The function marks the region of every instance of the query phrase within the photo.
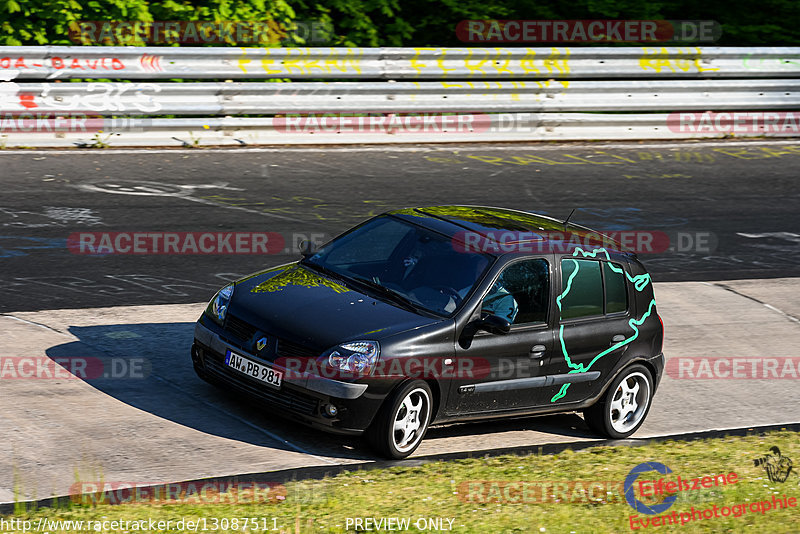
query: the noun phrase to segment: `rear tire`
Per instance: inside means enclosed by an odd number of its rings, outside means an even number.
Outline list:
[[[634,364],[622,371],[605,393],[594,405],[584,410],[584,418],[590,429],[599,434],[614,439],[626,438],[636,432],[643,423],[648,413],[652,403],[653,391],[653,380],[650,371],[642,365]]]
[[[386,399],[372,424],[367,431],[366,437],[371,446],[382,455],[391,459],[401,459],[407,457],[415,451],[424,437],[430,422],[432,411],[432,394],[429,386],[424,381],[416,380],[402,386]]]

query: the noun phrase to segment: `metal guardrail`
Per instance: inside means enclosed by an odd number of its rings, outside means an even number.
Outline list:
[[[708,132],[696,135],[675,132],[669,125],[674,119],[670,114],[522,113],[488,115],[468,118],[466,128],[459,127],[460,117],[455,117],[443,126],[440,120],[433,129],[418,128],[416,132],[408,128],[395,129],[390,126],[354,130],[346,126],[314,128],[293,127],[290,120],[270,117],[243,118],[239,117],[223,117],[164,119],[112,119],[96,125],[97,133],[63,132],[55,134],[20,132],[8,137],[0,133],[0,147],[84,147],[165,146],[170,147],[284,145],[351,144],[473,142],[610,140],[713,138],[728,137],[723,133]],[[768,134],[764,137],[787,137],[793,134]]]
[[[0,109],[6,112],[60,113],[65,112],[107,116],[122,115],[266,115],[292,113],[347,112],[359,113],[464,112],[494,113],[499,112],[664,111],[677,110],[800,109],[800,79],[775,80],[688,80],[606,81],[418,82],[252,83],[31,83],[27,84],[7,83],[0,87]]]
[[[465,131],[454,128],[447,132],[440,128],[435,132],[396,132],[389,128],[353,133],[336,131],[294,132],[284,122],[271,118],[240,118],[124,119],[104,125],[105,129],[101,133],[68,132],[52,135],[23,132],[13,134],[13,146],[61,147],[65,146],[98,147],[107,144],[113,146],[170,146],[183,147],[229,145],[235,146],[270,145],[393,143],[465,142],[486,141],[510,141],[675,138],[666,126],[667,114],[643,115],[560,114],[554,113],[543,115],[524,114],[516,119],[513,128],[503,128],[498,116],[490,127]],[[0,134],[0,147],[4,140]]]
[[[719,128],[676,127],[678,112],[763,110],[771,116],[752,119],[753,127],[741,135],[798,136],[797,128],[775,129],[768,124],[800,110],[800,47],[784,48],[380,48],[301,48],[295,49],[136,47],[0,47],[0,146],[166,146],[406,142],[564,140],[722,137],[728,134]],[[372,118],[335,117],[331,120],[295,120],[297,113],[373,114]],[[453,114],[408,122],[404,114]],[[76,79],[116,79],[133,81],[64,83]],[[211,82],[174,82],[168,80],[226,80]],[[238,80],[282,80],[287,78],[300,81],[233,81]]]
[[[587,48],[544,47],[536,48],[232,48],[128,47],[71,47],[67,46],[17,47],[0,47],[0,80],[95,79],[264,79],[279,78],[302,79],[465,79],[469,80],[492,79],[520,80],[541,79],[727,78],[800,77],[800,47],[782,48],[665,47]]]

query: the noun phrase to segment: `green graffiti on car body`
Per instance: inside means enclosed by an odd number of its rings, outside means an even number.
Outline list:
[[[649,304],[647,310],[640,319],[632,318],[628,323],[634,332],[631,336],[601,352],[594,357],[588,365],[573,363],[568,353],[563,335],[564,325],[560,325],[559,332],[559,337],[562,353],[568,366],[572,369],[568,374],[581,373],[587,372],[598,359],[634,341],[639,336],[639,328],[651,314],[655,306],[654,297]],[[609,268],[616,273],[623,273],[639,292],[643,291],[651,282],[650,274],[644,274],[632,276],[622,269],[615,267],[613,263],[609,263]],[[571,289],[573,280],[579,271],[579,264],[574,258],[575,268],[568,280],[566,288],[556,300],[560,314],[562,301]],[[578,247],[573,253],[573,256],[578,256],[596,258],[599,253],[603,253],[606,259],[610,261],[610,257],[606,249],[601,248],[588,252]],[[551,403],[565,397],[571,383],[567,383],[561,386],[561,390],[551,398]]]
[[[293,286],[312,288],[322,286],[331,289],[337,293],[345,293],[351,290],[344,286],[299,266],[298,264],[290,267],[286,268],[281,272],[251,289],[251,293],[259,293],[266,292],[270,293],[280,291],[286,287]]]

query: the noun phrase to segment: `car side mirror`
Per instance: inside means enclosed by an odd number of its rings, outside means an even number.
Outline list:
[[[493,334],[501,335],[508,334],[512,324],[506,319],[496,315],[490,314],[481,318],[479,322],[479,328]]]
[[[315,243],[309,240],[303,240],[298,244],[298,248],[301,254],[305,257],[312,255],[318,249]]]

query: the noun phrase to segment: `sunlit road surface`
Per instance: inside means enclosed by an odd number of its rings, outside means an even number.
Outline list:
[[[2,355],[44,359],[77,357],[89,360],[117,361],[146,370],[146,375],[86,381],[67,377],[2,379],[0,417],[6,444],[0,457],[0,502],[13,500],[15,483],[25,498],[67,494],[75,481],[122,481],[147,484],[302,467],[373,461],[377,458],[358,440],[333,437],[285,421],[209,385],[194,376],[189,357],[193,323],[205,305],[192,304],[20,312],[0,317]],[[800,344],[800,306],[790,297],[800,291],[798,278],[751,281],[655,283],[656,296],[666,329],[665,353],[668,359],[728,357],[767,358],[793,355]],[[680,377],[674,371],[663,378],[648,419],[636,437],[800,421],[800,392],[795,379],[711,379],[703,374]],[[596,439],[576,414],[446,426],[431,429],[415,456]]]
[[[666,327],[665,353],[668,360],[695,359],[732,358],[782,358],[796,356],[800,341],[798,295],[800,219],[797,179],[800,143],[755,141],[751,142],[365,147],[292,149],[109,151],[1,151],[0,258],[3,298],[0,302],[1,357],[30,358],[46,366],[61,356],[114,363],[121,378],[85,381],[63,374],[44,379],[10,378],[0,380],[0,424],[4,439],[0,460],[0,502],[68,493],[76,481],[103,480],[150,484],[214,476],[376,460],[360,441],[335,438],[293,424],[209,386],[194,376],[189,357],[193,325],[208,298],[229,279],[298,258],[292,244],[302,238],[328,239],[373,214],[397,207],[439,204],[484,204],[533,211],[564,219],[575,208],[574,222],[607,232],[654,231],[671,236],[669,250],[639,254],[654,278],[658,308]],[[797,381],[784,374],[782,379],[723,379],[665,376],[640,436],[800,421]],[[282,246],[269,255],[83,254],[67,247],[69,237],[87,232],[272,232],[282,237]],[[578,415],[564,415],[432,428],[415,456],[593,439]]]

